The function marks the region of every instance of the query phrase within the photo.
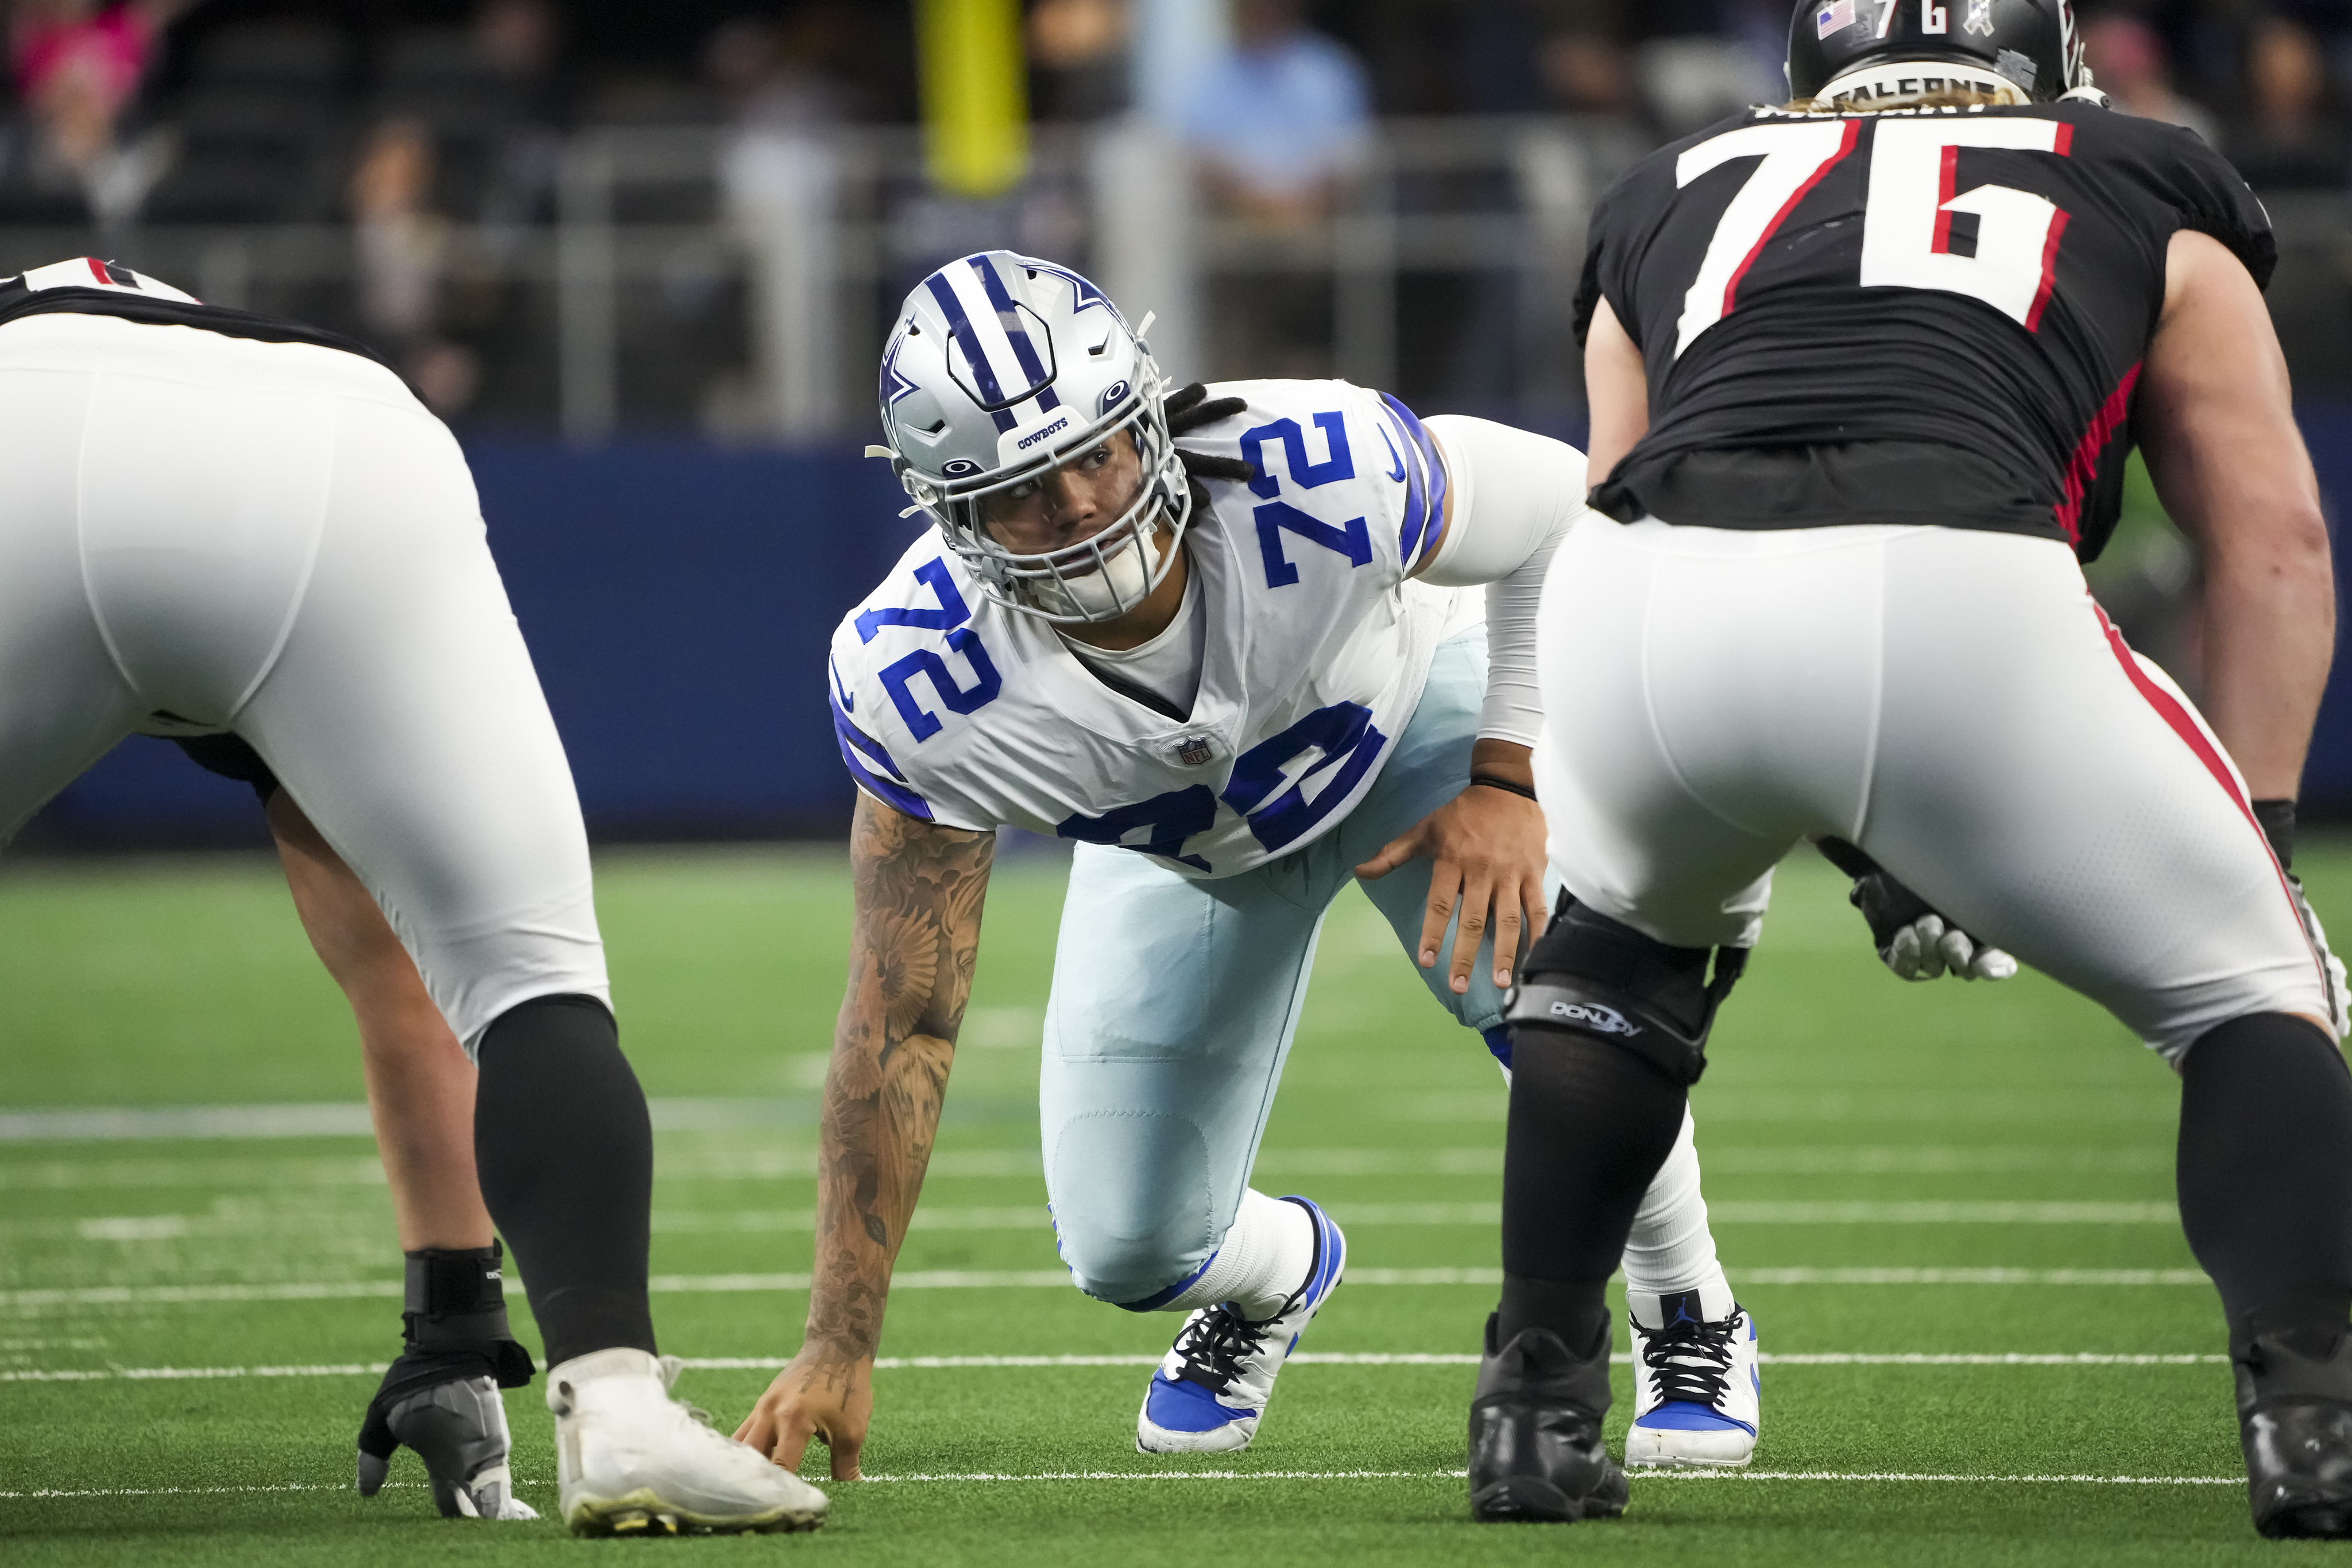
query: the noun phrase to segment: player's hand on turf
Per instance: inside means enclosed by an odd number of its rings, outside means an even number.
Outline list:
[[[1855,879],[1850,900],[1864,916],[1882,961],[1898,977],[1910,982],[1934,980],[1948,973],[1965,980],[2010,978],[2019,971],[2015,958],[2004,951],[1981,942],[1951,922],[1856,847],[1841,840],[1827,838],[1817,841],[1822,854]]]
[[[1541,930],[1547,919],[1545,819],[1535,800],[1484,785],[1469,787],[1355,869],[1358,877],[1375,880],[1412,859],[1427,855],[1433,864],[1417,961],[1425,969],[1437,966],[1445,928],[1458,906],[1461,912],[1449,973],[1450,989],[1456,995],[1465,994],[1481,942],[1491,925],[1495,938],[1493,983],[1507,988],[1524,943]],[[1496,773],[1517,779],[1527,776],[1527,747],[1483,740],[1475,753],[1474,771]],[[1507,747],[1514,757],[1489,753],[1487,747]]]
[[[396,1362],[385,1385],[372,1403],[358,1439],[357,1488],[362,1497],[373,1497],[385,1483],[393,1454],[404,1444],[415,1451],[425,1466],[435,1503],[442,1516],[526,1521],[539,1517],[534,1510],[513,1496],[509,1460],[511,1441],[497,1383],[486,1375],[421,1385],[395,1386],[403,1364]]]
[[[870,1423],[873,1406],[871,1356],[847,1358],[806,1345],[777,1375],[734,1435],[786,1469],[797,1472],[812,1437],[824,1441],[829,1448],[831,1478],[838,1482],[858,1479],[860,1451]]]

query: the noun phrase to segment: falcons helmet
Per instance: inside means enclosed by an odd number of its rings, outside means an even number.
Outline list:
[[[2072,0],[1798,0],[1791,23],[1785,67],[1790,93],[1799,99],[1811,99],[1857,68],[1880,62],[1939,62],[1989,72],[2018,88],[2029,99],[2045,102],[2092,86]]]

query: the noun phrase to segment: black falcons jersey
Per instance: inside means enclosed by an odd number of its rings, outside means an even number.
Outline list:
[[[0,278],[0,326],[26,317],[59,312],[102,315],[151,324],[184,326],[260,341],[309,343],[383,361],[370,348],[347,337],[299,323],[204,303],[164,283],[114,262],[82,257],[30,269],[17,277]]]
[[[1874,522],[1933,523],[2059,537],[2092,559],[2113,528],[2141,361],[2163,306],[2168,241],[2183,227],[2212,235],[2266,285],[2276,254],[2266,214],[2231,167],[2190,131],[2081,103],[1836,116],[1759,108],[1658,151],[1617,181],[1597,206],[1577,314],[1580,339],[1602,297],[1644,355],[1651,428],[1594,494],[1594,506],[1623,521],[1652,514],[1680,524],[1751,528]]]

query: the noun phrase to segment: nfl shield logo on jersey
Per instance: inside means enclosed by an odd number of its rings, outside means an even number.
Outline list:
[[[1208,738],[1201,736],[1190,736],[1181,741],[1176,749],[1177,759],[1183,767],[1193,768],[1202,766],[1211,761],[1213,747]]]

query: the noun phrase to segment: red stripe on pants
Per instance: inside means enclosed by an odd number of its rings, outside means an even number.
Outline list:
[[[2170,692],[2150,678],[2102,608],[2094,604],[2102,630],[2128,679],[2165,722],[2191,749],[2239,809],[2273,867],[2299,931],[2304,929],[2301,913],[2268,840],[2229,763],[2221,756],[2199,722]],[[2320,956],[2311,946],[2306,932],[2305,943],[2319,974],[2324,996],[2328,992],[2330,977]]]

